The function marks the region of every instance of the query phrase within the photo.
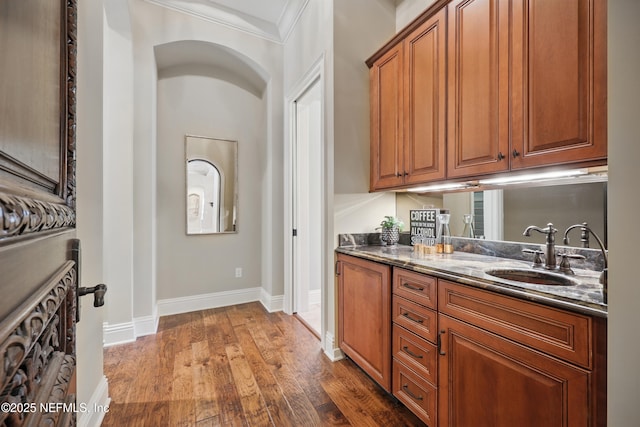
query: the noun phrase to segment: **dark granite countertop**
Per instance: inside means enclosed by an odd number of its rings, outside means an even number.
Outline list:
[[[371,245],[362,246],[339,246],[336,252],[387,264],[472,286],[571,311],[601,317],[607,317],[607,306],[603,301],[602,285],[598,283],[599,271],[574,269],[576,276],[571,276],[578,284],[574,286],[555,286],[523,283],[499,278],[485,273],[488,269],[503,268],[531,268],[531,262],[465,252],[456,252],[449,254],[418,255],[413,253],[412,247],[407,245],[398,245],[394,247]]]

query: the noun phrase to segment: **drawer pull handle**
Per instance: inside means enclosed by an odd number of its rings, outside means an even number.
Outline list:
[[[405,392],[415,400],[419,400],[421,401],[423,400],[423,396],[420,395],[420,396],[414,394],[409,388],[407,384],[404,384],[402,387]]]
[[[403,316],[412,321],[418,323],[422,324],[423,323],[423,319],[417,319],[410,316],[409,313],[405,312],[404,314],[403,312]]]
[[[446,331],[445,330],[441,330],[438,334],[437,339],[437,348],[440,356],[445,356],[446,354],[447,353],[442,350],[442,335],[446,333]]]
[[[402,350],[411,356],[415,358],[422,359],[423,357],[423,355],[418,354],[414,353],[410,350],[409,350],[408,346],[404,346]]]
[[[403,283],[403,287],[413,290],[418,291],[423,291],[424,289],[424,287],[420,287],[414,286],[408,283]]]

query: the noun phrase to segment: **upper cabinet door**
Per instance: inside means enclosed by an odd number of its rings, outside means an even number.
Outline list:
[[[451,178],[480,175],[508,170],[509,128],[509,4],[509,0],[454,0],[448,6],[448,140],[447,144],[448,162],[447,176]]]
[[[408,36],[405,41],[404,124],[405,139],[404,156],[404,169],[408,174],[405,178],[405,184],[413,184],[445,178],[446,124],[445,120],[446,114],[446,10],[445,7]]]
[[[513,134],[512,169],[589,160],[607,159],[606,123],[606,0],[527,0],[513,2]]]
[[[404,181],[404,169],[402,161],[403,145],[403,117],[402,113],[403,63],[403,53],[402,44],[399,44],[374,63],[370,71],[370,95],[371,121],[370,126],[371,154],[371,190],[386,188],[402,185]]]

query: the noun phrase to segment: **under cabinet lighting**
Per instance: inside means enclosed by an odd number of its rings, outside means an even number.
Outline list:
[[[417,193],[424,192],[439,191],[459,189],[465,188],[469,186],[467,183],[451,183],[447,184],[440,184],[428,186],[413,188],[406,190],[412,192],[419,192]]]
[[[588,174],[588,169],[575,169],[571,170],[539,173],[504,177],[487,179],[478,181],[480,185],[504,185],[531,182],[536,182],[553,179],[574,177]]]

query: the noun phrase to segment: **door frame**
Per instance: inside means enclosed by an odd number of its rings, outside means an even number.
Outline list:
[[[295,251],[295,242],[292,234],[295,224],[295,219],[293,214],[294,204],[294,172],[297,140],[296,127],[296,101],[309,89],[316,83],[320,85],[321,101],[320,125],[322,146],[321,165],[321,179],[322,191],[320,195],[322,202],[322,207],[320,225],[323,238],[321,245],[321,293],[323,297],[321,315],[321,340],[324,346],[324,340],[326,311],[325,302],[328,260],[326,255],[327,251],[325,238],[328,218],[327,205],[327,149],[325,124],[326,96],[325,91],[324,54],[322,54],[295,85],[285,100],[285,129],[286,135],[284,147],[284,248],[284,284],[283,311],[288,314],[293,314],[294,302],[294,275],[294,267],[293,258]]]

